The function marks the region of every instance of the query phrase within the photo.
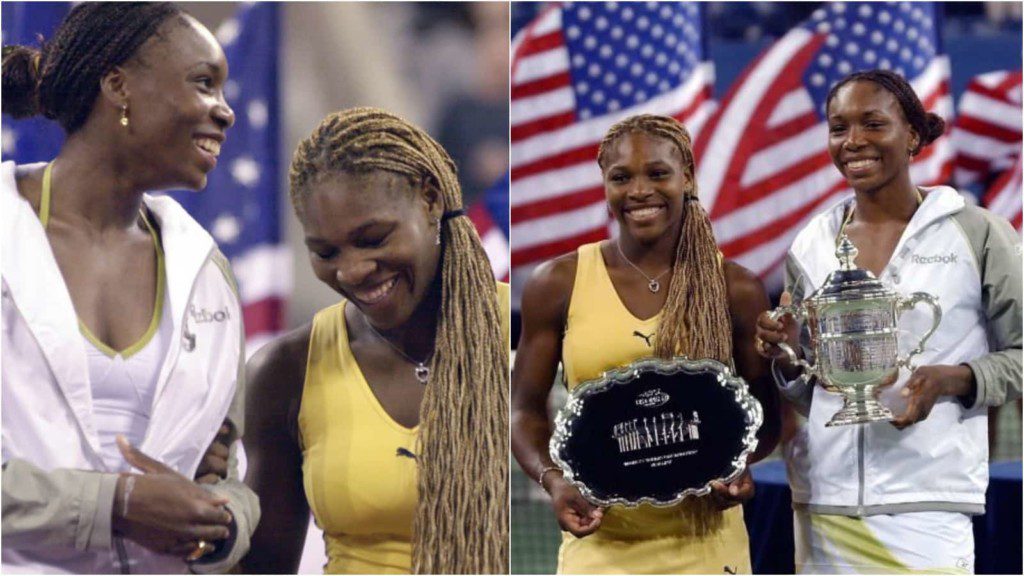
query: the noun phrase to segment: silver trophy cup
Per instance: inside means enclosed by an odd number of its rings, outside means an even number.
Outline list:
[[[844,233],[835,252],[841,267],[830,274],[821,288],[797,305],[778,307],[769,313],[774,321],[788,313],[807,326],[816,363],[812,364],[799,358],[786,343],[779,344],[791,362],[805,369],[802,378],[816,377],[826,390],[843,394],[844,406],[825,426],[836,426],[894,419],[892,412],[877,401],[875,395],[877,387],[895,380],[901,366],[912,370],[911,359],[922,352],[927,341],[940,324],[942,312],[935,297],[923,292],[916,292],[907,297],[902,296],[875,278],[871,272],[857,268],[854,261],[858,251]],[[899,357],[897,341],[897,322],[900,315],[918,304],[925,304],[932,309],[933,324],[907,356]]]

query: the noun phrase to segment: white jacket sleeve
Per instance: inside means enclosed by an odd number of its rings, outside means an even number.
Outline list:
[[[237,451],[241,444],[237,441],[232,445],[228,463],[229,469],[228,477],[213,485],[202,485],[202,487],[218,495],[229,499],[227,507],[232,516],[231,536],[220,549],[196,562],[191,563],[192,572],[200,574],[223,573],[234,567],[249,550],[251,537],[258,523],[261,513],[259,501],[254,492],[243,483],[239,477]]]
[[[2,481],[2,534],[4,546],[22,549],[45,548],[73,548],[85,551],[111,549],[111,517],[118,475],[81,470],[63,469],[45,471],[21,459],[13,459],[3,464]]]
[[[981,276],[982,306],[986,319],[991,353],[967,362],[975,376],[976,390],[974,401],[969,406],[997,406],[1021,397],[1022,369],[1022,270],[1020,237],[1006,220],[981,209],[963,210],[956,217],[972,246]]]
[[[255,493],[243,483],[238,468],[238,452],[241,448],[241,439],[244,434],[245,394],[245,338],[244,329],[239,325],[240,336],[238,362],[234,395],[228,414],[228,420],[235,430],[237,438],[230,447],[227,477],[212,485],[201,485],[206,489],[229,500],[227,507],[232,516],[231,537],[223,543],[220,549],[196,562],[190,564],[191,572],[204,574],[225,572],[234,567],[249,550],[251,537],[255,530],[261,515],[260,503]],[[227,260],[221,253],[216,252],[214,260],[237,295],[237,285]]]
[[[800,377],[795,380],[787,380],[773,359],[771,366],[772,375],[781,395],[791,402],[796,410],[805,417],[808,415],[813,395],[813,381],[809,378]],[[793,304],[799,304],[805,297],[804,280],[806,276],[800,271],[800,267],[791,251],[787,255],[785,267],[785,290],[791,294]],[[804,356],[807,357],[806,350]]]

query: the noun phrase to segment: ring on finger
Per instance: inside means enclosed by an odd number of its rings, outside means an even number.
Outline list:
[[[755,337],[755,347],[758,351],[763,353],[767,353],[767,347],[765,341],[759,337]]]
[[[214,550],[214,546],[203,539],[197,541],[194,549],[186,557],[186,561],[195,561],[200,559]]]

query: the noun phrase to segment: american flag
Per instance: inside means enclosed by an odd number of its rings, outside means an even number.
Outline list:
[[[699,3],[617,3],[581,2],[556,5],[541,13],[514,41],[511,69],[511,222],[515,240],[511,256],[513,268],[545,260],[608,236],[610,223],[605,204],[601,174],[596,162],[599,143],[612,123],[638,113],[667,114],[679,119],[696,134],[714,109],[710,94],[714,71],[707,57],[702,30],[703,9]]]
[[[810,18],[771,45],[742,73],[696,142],[700,199],[709,208],[717,240],[724,254],[761,276],[772,290],[781,286],[780,265],[796,233],[815,214],[849,191],[827,154],[827,127],[824,114],[825,97],[833,84],[853,71],[877,68],[892,70],[908,78],[927,109],[950,121],[952,109],[948,86],[949,64],[939,41],[940,9],[933,3],[836,2],[823,5]],[[946,135],[920,153],[911,167],[911,179],[920,186],[945,182],[952,169],[952,147]]]
[[[1024,167],[1020,150],[1013,165],[1001,173],[988,189],[983,199],[984,205],[993,212],[1007,218],[1019,232],[1022,228],[1022,171]]]
[[[277,69],[279,7],[272,3],[246,3],[217,30],[217,37],[224,46],[230,69],[230,79],[225,87],[226,96],[236,115],[236,121],[222,149],[217,168],[209,175],[207,187],[202,192],[171,193],[199,223],[214,236],[223,252],[228,256],[237,277],[243,305],[249,355],[284,326],[283,305],[290,291],[291,273],[290,254],[282,239],[279,200],[280,173],[279,169]],[[3,120],[3,158],[21,163],[47,161],[57,156],[64,135],[56,123],[39,118],[15,121],[5,116]],[[3,7],[3,43],[35,44],[37,33],[49,38],[70,7],[70,3],[5,3]]]
[[[508,282],[510,271],[509,248],[508,236],[509,232],[508,212],[509,204],[508,197],[509,185],[508,174],[505,174],[483,193],[482,197],[466,212],[479,234],[483,246],[489,258],[495,278]]]
[[[954,173],[954,183],[961,188],[979,184],[988,185],[982,201],[991,210],[1010,219],[1017,229],[1021,229],[1021,202],[1022,76],[1021,72],[995,71],[974,77],[959,100],[958,117],[951,136],[957,152]]]

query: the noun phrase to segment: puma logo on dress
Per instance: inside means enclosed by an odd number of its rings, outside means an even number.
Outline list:
[[[656,334],[652,332],[650,335],[645,335],[638,331],[633,331],[633,335],[638,337],[644,340],[648,347],[653,347],[650,339]]]

